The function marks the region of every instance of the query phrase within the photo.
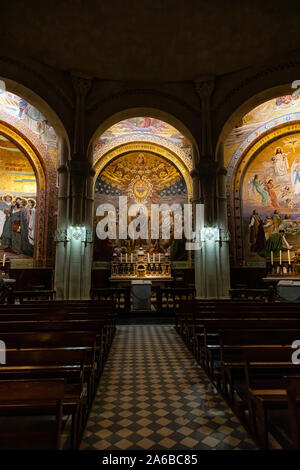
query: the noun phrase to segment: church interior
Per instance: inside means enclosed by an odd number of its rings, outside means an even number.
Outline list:
[[[263,450],[300,450],[300,354],[300,143],[300,10],[298,1],[253,2],[216,1],[217,11],[205,1],[144,3],[104,1],[1,2],[0,85],[0,450],[146,451]]]

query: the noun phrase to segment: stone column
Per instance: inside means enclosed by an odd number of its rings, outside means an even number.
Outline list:
[[[59,144],[58,154],[60,158],[58,169],[58,209],[57,216],[56,245],[55,279],[54,283],[54,287],[56,291],[56,296],[59,300],[66,298],[68,273],[68,256],[67,233],[69,214],[69,172],[68,168],[69,150],[66,141],[61,137]]]
[[[218,199],[219,184],[218,169],[218,163],[213,150],[211,114],[211,98],[214,88],[214,77],[210,76],[204,76],[198,78],[195,82],[195,88],[200,100],[201,112],[201,141],[199,146],[200,150],[200,158],[196,165],[194,173],[194,177],[197,181],[194,185],[199,185],[200,189],[198,200],[204,204],[204,228],[201,235],[202,244],[202,248],[195,253],[195,278],[196,294],[197,298],[209,298],[213,299],[222,298],[224,289],[222,280],[223,272],[223,250],[224,243],[222,240],[223,236],[222,225],[219,224]]]
[[[73,86],[76,96],[73,151],[70,167],[71,187],[72,205],[69,232],[70,256],[69,264],[70,268],[68,298],[73,299],[86,299],[90,298],[91,261],[91,253],[90,246],[92,242],[91,236],[90,223],[87,219],[86,200],[86,193],[91,171],[91,164],[88,157],[88,153],[85,138],[85,104],[86,96],[91,86],[91,81],[89,77],[83,75],[73,74],[72,79]]]
[[[219,165],[217,173],[217,190],[218,212],[218,222],[220,230],[219,253],[219,265],[220,287],[220,292],[219,297],[224,298],[229,298],[230,296],[229,292],[230,288],[230,268],[229,245],[229,240],[230,238],[228,228],[227,203],[226,192],[226,179],[227,171],[224,166],[223,145],[220,145],[218,156]]]
[[[214,161],[204,164],[201,162],[198,169],[199,179],[202,195],[201,200],[204,205],[204,228],[201,235],[202,248],[198,252],[197,258],[199,265],[195,264],[195,271],[200,267],[202,275],[198,276],[197,280],[196,291],[197,297],[204,298],[219,298],[219,286],[218,257],[218,247],[216,242],[217,230],[217,224],[215,207],[216,197],[216,173],[217,165]]]
[[[91,280],[91,273],[93,257],[93,238],[94,200],[94,179],[95,173],[92,167],[92,154],[89,160],[91,161],[86,181],[84,197],[84,224],[86,231],[86,235],[84,256],[82,269],[83,273],[82,289],[81,294],[82,298],[86,299],[90,298]]]
[[[60,175],[59,192],[58,226],[56,238],[57,244],[55,285],[58,298],[69,299],[90,299],[92,226],[92,213],[88,199],[90,199],[92,189],[92,165],[88,158],[88,154],[85,139],[85,97],[91,86],[91,79],[73,74],[72,81],[76,99],[74,125],[74,136],[71,153],[71,158],[65,160],[58,170]]]
[[[200,298],[204,296],[204,283],[202,282],[204,278],[204,272],[203,259],[202,255],[201,250],[195,250],[194,253],[195,282],[196,291],[196,295]],[[193,180],[193,201],[192,199],[193,207],[193,214],[197,213],[196,212],[196,204],[203,204],[203,200],[200,193],[200,182],[198,170],[195,167],[191,172],[191,176]],[[196,225],[194,220],[194,231],[201,230]]]

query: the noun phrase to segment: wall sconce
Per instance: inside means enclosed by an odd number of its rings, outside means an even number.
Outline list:
[[[68,227],[68,240],[70,241],[72,240],[84,242],[86,241],[86,228],[83,226],[75,225],[77,226],[72,226]]]
[[[230,235],[228,230],[218,227],[206,226],[202,229],[201,234],[201,241],[204,242],[218,242],[221,247],[223,242],[228,242],[230,239]]]
[[[219,229],[216,227],[209,226],[205,226],[201,231],[201,241],[204,242],[213,242],[217,240],[218,236]]]
[[[85,246],[88,243],[92,243],[93,241],[93,235],[92,231],[87,229],[85,226],[76,225],[74,226],[70,226],[66,229],[58,229],[56,230],[56,234],[55,241],[58,242],[62,242],[65,244],[72,241],[78,242],[85,243]]]

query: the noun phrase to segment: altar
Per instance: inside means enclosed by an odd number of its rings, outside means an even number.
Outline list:
[[[130,289],[131,307],[132,311],[137,312],[144,312],[152,310],[151,303],[156,303],[156,309],[159,302],[159,294],[160,288],[168,287],[173,280],[171,269],[170,253],[168,251],[156,253],[151,253],[141,248],[139,248],[130,253],[120,249],[115,250],[111,264],[111,274],[109,278],[111,285],[120,288],[126,288]]]
[[[149,280],[152,284],[163,287],[173,281],[171,270],[170,252],[160,253],[147,253],[141,248],[130,254],[122,251],[114,253],[111,265],[111,274],[109,281],[113,284],[119,287],[130,286],[132,281],[145,280]]]
[[[263,278],[263,282],[267,284],[272,294],[270,297],[275,300],[290,301],[300,301],[300,251],[292,252],[288,250],[280,252],[280,257],[275,258],[272,253],[269,259],[268,258],[266,264],[267,272],[267,276]]]

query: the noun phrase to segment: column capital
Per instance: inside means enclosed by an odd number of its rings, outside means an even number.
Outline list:
[[[57,171],[59,174],[68,173],[68,164],[64,164],[60,165],[57,169]]]
[[[227,169],[223,166],[219,166],[217,172],[218,174],[222,176],[226,176],[227,174]]]
[[[199,173],[197,169],[198,168],[193,168],[190,173],[190,175],[193,179],[199,177]]]
[[[196,78],[194,82],[196,91],[201,100],[209,98],[211,96],[215,86],[215,76],[213,75],[204,75]]]
[[[88,76],[77,72],[73,72],[71,75],[73,87],[77,95],[84,97],[86,96],[91,87],[92,79]]]

